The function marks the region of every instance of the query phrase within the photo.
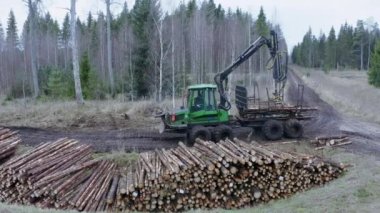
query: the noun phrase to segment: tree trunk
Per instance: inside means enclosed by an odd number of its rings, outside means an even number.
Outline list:
[[[109,78],[111,91],[111,95],[113,96],[115,95],[114,86],[114,80],[112,64],[112,50],[111,31],[111,19],[110,4],[111,4],[110,0],[106,0],[107,12],[107,52],[108,68]]]
[[[175,63],[174,58],[175,60],[174,53],[175,48],[174,37],[174,16],[173,16],[171,21],[172,21],[171,25],[172,37],[172,45],[171,49],[172,61],[172,104],[173,110],[175,107]]]
[[[158,32],[159,36],[160,50],[159,73],[159,86],[158,101],[161,102],[162,100],[162,96],[163,78],[163,59],[164,55],[163,50],[163,40],[162,33],[163,21],[161,17],[159,25],[157,25]]]
[[[70,40],[72,49],[73,65],[73,72],[75,87],[76,99],[78,104],[84,104],[81,85],[79,69],[78,49],[76,37],[76,0],[71,0],[71,26],[70,24],[71,31],[71,35]]]
[[[369,70],[370,64],[371,50],[371,35],[369,31],[368,47],[368,53],[367,66],[367,70]]]
[[[37,51],[36,47],[35,34],[35,26],[36,13],[32,0],[28,0],[29,13],[29,17],[30,41],[31,66],[32,73],[33,85],[34,93],[33,98],[37,98],[39,95],[39,86],[37,69],[36,60],[36,55],[35,55]]]
[[[360,55],[360,70],[363,70],[364,65],[363,61],[364,57],[364,45],[362,40],[361,44]]]
[[[131,83],[130,87],[131,91],[131,100],[133,103],[134,99],[134,73],[132,61],[132,48],[129,48],[129,65],[130,73]]]
[[[251,57],[248,61],[248,65],[249,79],[249,86],[250,88],[253,87],[253,78],[252,74],[253,76],[252,63],[252,59]],[[249,30],[248,28],[248,45],[251,45],[251,24],[249,20],[248,26]]]

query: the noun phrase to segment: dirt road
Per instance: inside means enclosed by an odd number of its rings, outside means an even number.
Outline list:
[[[305,137],[314,137],[324,135],[329,135],[344,134],[349,135],[352,141],[352,145],[346,146],[347,150],[355,152],[355,153],[370,154],[380,158],[379,154],[380,152],[380,125],[373,123],[361,121],[338,112],[334,107],[323,101],[317,93],[307,85],[305,85],[304,96],[304,101],[306,105],[318,107],[318,114],[316,118],[306,123],[305,128]],[[288,78],[289,87],[287,96],[289,102],[296,102],[296,97],[290,94],[296,94],[297,85],[305,83],[295,73],[291,68]],[[351,104],[349,103],[341,103],[344,104]]]
[[[54,141],[60,138],[64,138],[65,137],[79,140],[80,141],[92,145],[97,152],[107,152],[120,150],[124,150],[128,152],[133,151],[139,152],[143,151],[152,150],[158,148],[171,148],[176,146],[178,141],[184,141],[183,134],[169,133],[160,134],[152,130],[133,129],[115,130],[104,130],[90,129],[78,131],[72,131],[41,129],[21,127],[10,128],[18,131],[25,145],[34,146],[43,142]]]

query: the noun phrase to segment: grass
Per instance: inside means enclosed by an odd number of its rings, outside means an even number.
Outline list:
[[[353,165],[344,176],[322,187],[317,187],[305,192],[299,193],[289,198],[270,202],[266,204],[261,204],[255,207],[238,210],[218,210],[206,211],[213,213],[249,213],[270,213],[274,212],[278,213],[299,212],[338,212],[377,212],[380,207],[380,184],[378,184],[380,177],[380,163],[373,158],[364,158],[361,156],[340,151],[329,151],[325,154],[336,160]],[[201,210],[190,211],[193,212],[206,212]]]
[[[51,101],[45,102],[37,101],[35,102],[31,101],[27,102],[24,100],[14,100],[12,101],[4,101],[2,106],[0,106],[0,126],[16,126],[40,128],[55,128],[66,129],[89,128],[117,129],[128,128],[135,128],[146,127],[147,123],[153,126],[157,125],[160,121],[152,116],[155,110],[159,107],[169,109],[171,105],[170,100],[159,104],[152,101],[125,102],[117,100],[97,101],[87,101],[83,106],[78,106],[75,101]],[[124,114],[128,114],[129,119],[124,118]]]
[[[63,210],[41,209],[31,206],[30,206],[10,205],[2,203],[0,203],[0,213],[77,213],[77,211],[65,211]]]
[[[94,154],[94,158],[98,159],[96,158],[107,160],[111,160],[121,167],[126,167],[132,164],[138,160],[138,153],[134,152],[130,153],[128,153],[121,151],[113,151],[110,153],[98,153]]]
[[[301,76],[306,85],[310,87],[320,95],[323,100],[327,102],[340,112],[346,115],[370,122],[380,123],[380,114],[377,112],[380,107],[380,90],[373,87],[368,84],[367,73],[363,71],[355,71],[351,70],[343,71],[332,71],[327,74],[319,70],[308,69],[300,67],[294,67],[294,69],[299,76]]]

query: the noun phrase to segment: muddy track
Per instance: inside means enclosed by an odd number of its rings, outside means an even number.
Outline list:
[[[337,110],[327,103],[321,99],[317,93],[306,85],[305,84],[304,93],[303,97],[304,105],[312,107],[316,107],[319,109],[315,114],[315,118],[310,121],[305,122],[305,137],[313,137],[321,135],[329,135],[340,134],[339,126],[342,121],[342,117]],[[288,75],[288,88],[286,97],[288,102],[292,104],[296,104],[298,97],[296,96],[298,87],[299,84],[303,84],[303,81],[291,70]]]
[[[305,136],[311,138],[323,135],[335,135],[344,134],[350,136],[352,144],[344,147],[349,151],[362,154],[368,154],[380,159],[379,152],[380,154],[380,125],[361,121],[340,114],[334,107],[322,100],[316,92],[309,87],[305,85],[304,96],[304,103],[309,106],[314,106],[318,108],[318,111],[315,118],[305,123]],[[297,99],[293,94],[297,94],[297,84],[304,84],[300,77],[298,76],[291,70],[288,76],[288,84],[287,98],[290,103],[296,103]]]
[[[82,131],[71,131],[57,130],[41,129],[22,127],[11,127],[12,130],[17,130],[23,141],[23,143],[29,146],[34,146],[40,143],[53,141],[65,137],[79,140],[80,141],[92,145],[97,152],[109,152],[119,150],[124,150],[128,152],[134,151],[138,152],[157,149],[155,148],[171,148],[177,146],[178,141],[184,140],[184,134],[168,133],[160,134],[157,132],[147,130],[145,131],[140,129],[138,130],[129,129],[125,130],[104,130],[90,129]]]
[[[161,134],[154,130],[131,129],[117,130],[106,130],[90,129],[77,131],[73,130],[68,131],[62,130],[57,130],[43,129],[24,127],[6,127],[19,132],[19,134],[22,139],[24,144],[28,146],[35,146],[44,142],[51,142],[61,138],[65,138],[76,139],[84,143],[90,144],[97,152],[109,152],[121,150],[128,152],[140,152],[163,148],[173,148],[177,146],[179,141],[185,141],[185,134],[179,133],[163,133]],[[251,132],[251,128],[241,128],[234,131],[239,138],[244,138]]]

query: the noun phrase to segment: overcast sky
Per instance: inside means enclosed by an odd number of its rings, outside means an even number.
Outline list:
[[[321,30],[327,34],[332,25],[337,29],[345,22],[354,25],[358,19],[366,20],[371,17],[378,23],[380,20],[380,0],[282,0],[213,0],[217,3],[222,4],[225,8],[229,7],[234,8],[240,7],[242,9],[251,13],[256,17],[259,11],[260,6],[263,6],[268,19],[281,25],[288,43],[291,48],[300,41],[310,26],[314,33],[318,35]],[[19,31],[21,29],[27,15],[27,10],[22,0],[0,0],[0,20],[5,28],[9,12],[12,8],[16,16]],[[47,12],[48,11],[61,23],[70,5],[70,0],[43,0],[42,11]],[[77,6],[78,14],[81,18],[85,18],[90,10],[94,13],[101,10],[104,11],[104,4],[102,0],[78,0]],[[162,5],[165,10],[170,10],[179,4],[180,0],[162,0]],[[119,12],[122,5],[125,0],[113,0],[121,4],[113,4],[112,9],[115,13]],[[130,9],[135,0],[127,0]]]

